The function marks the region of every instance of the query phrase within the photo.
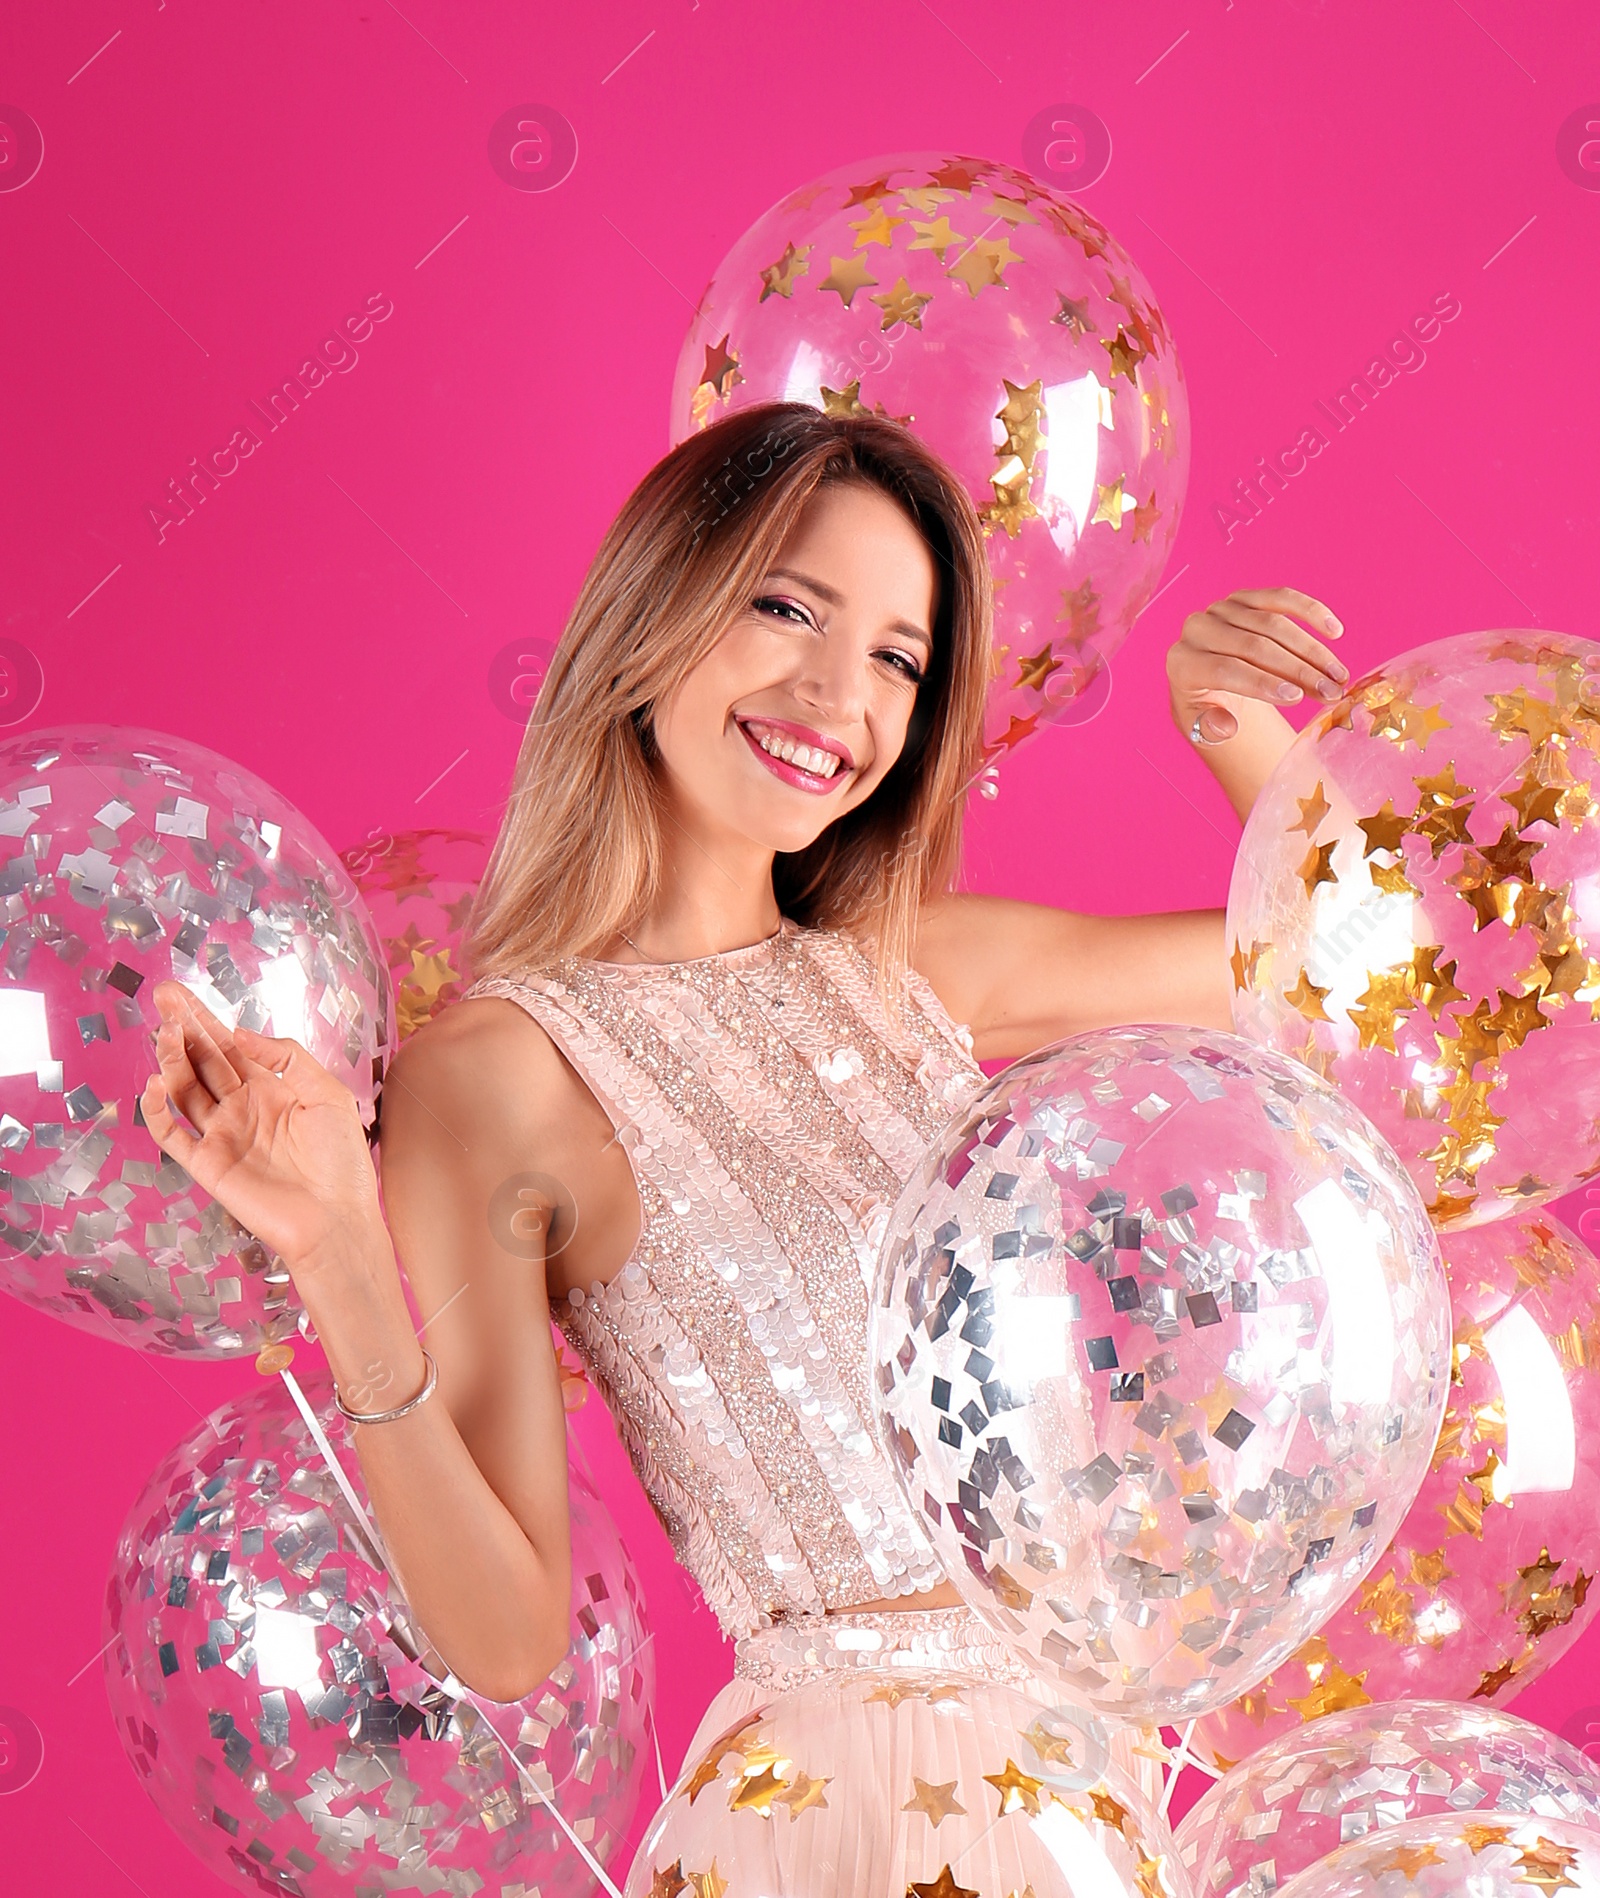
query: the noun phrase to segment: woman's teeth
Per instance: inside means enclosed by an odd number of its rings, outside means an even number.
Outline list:
[[[753,733],[762,749],[782,760],[821,777],[828,778],[834,775],[841,761],[835,753],[797,743],[788,737],[779,734]]]

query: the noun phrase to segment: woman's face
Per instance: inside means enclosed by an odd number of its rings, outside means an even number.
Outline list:
[[[902,752],[920,681],[930,667],[937,578],[932,556],[908,513],[876,487],[847,482],[818,490],[751,601],[707,656],[655,710],[654,731],[678,814],[702,829],[737,833],[763,850],[792,853],[810,844],[828,825],[869,797]]]

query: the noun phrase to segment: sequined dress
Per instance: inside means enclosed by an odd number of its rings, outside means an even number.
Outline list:
[[[946,1579],[872,1434],[866,1383],[867,1282],[893,1201],[928,1143],[982,1081],[968,1031],[953,1022],[921,974],[906,971],[900,1022],[882,1005],[873,964],[845,935],[785,921],[773,938],[726,952],[672,963],[621,964],[566,957],[520,979],[480,978],[466,995],[507,997],[539,1021],[606,1111],[630,1160],[643,1212],[638,1245],[614,1281],[573,1290],[556,1317],[603,1397],[673,1547],[735,1645],[735,1680],[713,1701],[694,1743],[783,1690],[832,1667],[946,1668],[1026,1688],[1036,1684],[969,1609],[862,1611],[863,1603],[924,1593]]]

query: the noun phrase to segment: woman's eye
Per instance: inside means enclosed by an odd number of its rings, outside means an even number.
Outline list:
[[[915,684],[921,685],[926,675],[911,655],[898,649],[890,649],[880,656],[893,662],[896,668]]]
[[[755,609],[759,611],[770,612],[784,616],[791,616],[789,624],[811,625],[810,617],[806,610],[793,601],[778,596],[763,596],[754,602]]]

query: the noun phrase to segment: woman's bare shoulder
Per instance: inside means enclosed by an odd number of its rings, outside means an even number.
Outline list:
[[[433,1015],[409,1036],[391,1062],[385,1081],[385,1115],[408,1102],[442,1116],[456,1115],[463,1139],[495,1132],[520,1145],[530,1134],[567,1125],[572,1115],[598,1106],[541,1023],[509,997],[479,996],[454,1002]]]

